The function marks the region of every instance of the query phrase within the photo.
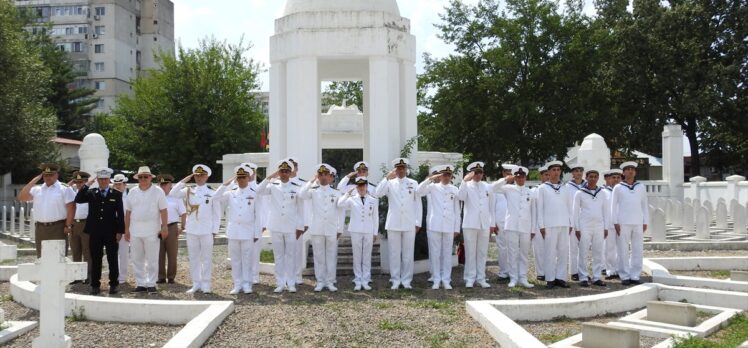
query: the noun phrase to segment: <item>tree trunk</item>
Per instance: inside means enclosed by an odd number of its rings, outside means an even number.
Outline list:
[[[699,148],[696,129],[695,120],[694,122],[690,122],[684,126],[685,132],[686,137],[688,138],[691,152],[691,167],[690,176],[692,177],[700,175],[700,168],[701,166],[699,152]]]

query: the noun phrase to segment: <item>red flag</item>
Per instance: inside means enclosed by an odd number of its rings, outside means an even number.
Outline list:
[[[260,145],[263,150],[266,150],[268,145],[267,135],[265,129],[263,129],[261,133],[261,136]]]

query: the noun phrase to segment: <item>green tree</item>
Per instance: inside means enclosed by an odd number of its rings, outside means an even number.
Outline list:
[[[55,152],[49,140],[54,137],[56,120],[53,110],[45,102],[45,98],[49,93],[50,70],[40,58],[39,48],[29,43],[23,30],[23,23],[19,20],[15,7],[9,2],[0,0],[0,122],[3,126],[0,135],[0,142],[3,147],[3,156],[0,156],[0,173],[12,172],[15,178],[19,178],[29,174],[39,162],[54,159]]]
[[[146,77],[138,78],[133,85],[133,95],[120,97],[112,116],[99,120],[99,125],[110,146],[112,156],[111,161],[115,167],[132,170],[141,165],[149,165],[157,171],[168,171],[176,174],[189,172],[192,166],[197,163],[213,164],[225,154],[260,151],[260,136],[265,120],[258,102],[250,92],[258,88],[259,67],[254,61],[243,57],[252,45],[234,45],[212,39],[202,40],[198,49],[186,49],[179,47],[176,57],[162,54],[158,56],[163,69],[154,71]]]
[[[364,109],[363,100],[363,81],[332,81],[325,89],[322,94],[323,112],[332,105],[356,105],[361,111]]]

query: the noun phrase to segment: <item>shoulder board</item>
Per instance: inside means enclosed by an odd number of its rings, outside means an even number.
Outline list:
[[[273,182],[272,185],[280,185],[280,182]]]
[[[369,181],[368,185],[376,187],[376,185],[370,182]]]
[[[301,186],[299,184],[295,182],[291,182],[292,185],[297,186]]]
[[[321,187],[318,185],[314,185],[316,186],[312,186],[311,189],[317,189]]]
[[[70,187],[68,184],[64,183],[61,182],[61,186],[66,187]]]
[[[235,187],[231,190],[234,191],[238,190],[238,187]]]
[[[254,192],[256,192],[256,190],[254,188],[250,187],[249,189]]]
[[[208,189],[213,190],[214,190],[210,185],[206,185]]]
[[[306,180],[301,178],[298,178],[299,181],[306,182]]]

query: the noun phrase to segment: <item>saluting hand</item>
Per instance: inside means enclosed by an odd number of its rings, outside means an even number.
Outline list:
[[[179,182],[185,184],[189,182],[194,176],[194,174],[190,174],[183,179]]]
[[[358,172],[352,172],[350,173],[346,176],[350,179],[352,179],[356,177],[357,173]]]
[[[386,177],[388,181],[389,180],[394,179],[396,177],[395,170],[396,169],[392,169],[387,175]]]
[[[86,184],[86,186],[90,186],[89,187],[96,181],[96,177],[95,176],[91,176],[88,180]]]
[[[473,176],[474,176],[474,172],[470,172],[464,176],[463,181],[468,181],[472,180]]]
[[[434,181],[438,181],[440,179],[441,175],[442,174],[436,174],[431,176],[430,175],[429,180]]]
[[[230,185],[232,182],[236,180],[237,176],[235,175],[234,175],[225,182],[224,183],[223,185],[226,186]]]

